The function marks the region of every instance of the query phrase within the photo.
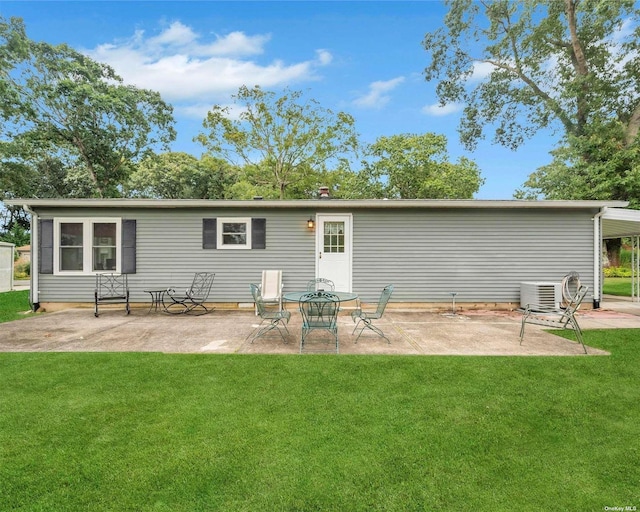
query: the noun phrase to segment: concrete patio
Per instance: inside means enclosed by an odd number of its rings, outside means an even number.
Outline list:
[[[286,342],[274,331],[252,343],[246,339],[260,322],[251,310],[218,310],[203,316],[176,316],[159,313],[147,313],[146,309],[136,307],[128,317],[121,306],[114,305],[95,319],[92,309],[82,308],[33,315],[25,319],[0,325],[0,352],[20,352],[37,351],[60,352],[76,351],[97,352],[128,351],[213,354],[218,353],[269,354],[298,354],[300,347],[301,318],[297,311],[293,311]],[[354,324],[347,312],[339,317],[339,354],[431,355],[554,356],[584,355],[581,345],[545,332],[540,326],[528,325],[524,341],[520,346],[519,337],[521,314],[514,311],[459,311],[455,314],[390,309],[377,325],[385,332],[391,343],[367,330],[356,344],[352,332]],[[602,309],[581,311],[577,317],[582,329],[640,328],[640,304],[616,299],[604,300]],[[312,333],[307,346],[309,352],[335,352],[329,333]],[[604,351],[588,347],[589,355],[606,355]]]

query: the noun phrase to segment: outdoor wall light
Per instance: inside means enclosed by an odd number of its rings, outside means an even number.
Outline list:
[[[313,229],[315,226],[315,222],[313,218],[311,217],[310,217],[307,222],[307,226],[309,229]]]

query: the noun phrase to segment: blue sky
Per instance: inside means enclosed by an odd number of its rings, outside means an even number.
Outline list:
[[[201,155],[203,148],[191,140],[200,132],[206,111],[214,104],[227,104],[240,85],[260,85],[263,89],[277,91],[285,87],[303,91],[326,108],[348,112],[354,116],[362,141],[371,142],[383,135],[432,132],[447,135],[451,160],[466,156],[479,164],[485,183],[476,196],[480,199],[510,199],[532,171],[551,161],[550,152],[558,137],[551,133],[541,133],[515,152],[491,143],[490,131],[472,154],[460,146],[457,131],[460,113],[455,109],[438,109],[434,83],[426,83],[422,73],[428,62],[428,56],[421,44],[424,35],[442,24],[445,8],[440,1],[388,2],[314,2],[292,1],[179,2],[173,1],[139,2],[132,1],[42,2],[0,0],[0,15],[6,18],[16,16],[24,18],[29,38],[55,44],[64,42],[114,67],[127,83],[159,91],[164,100],[174,105],[178,137],[171,150]]]

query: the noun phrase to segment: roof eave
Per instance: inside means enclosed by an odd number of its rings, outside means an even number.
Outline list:
[[[31,209],[44,207],[63,208],[205,208],[298,208],[325,209],[351,209],[374,208],[390,209],[407,208],[435,209],[442,208],[488,208],[511,209],[534,209],[545,208],[580,209],[623,208],[629,204],[625,201],[564,201],[560,200],[544,201],[506,200],[443,199],[439,200],[425,199],[400,199],[341,200],[337,199],[321,200],[213,200],[187,199],[39,199],[18,198],[4,200],[5,204],[13,206],[26,206]]]

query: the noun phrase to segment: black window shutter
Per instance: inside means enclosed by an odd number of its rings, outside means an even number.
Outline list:
[[[39,220],[39,260],[39,272],[42,274],[53,274],[53,220]]]
[[[203,218],[202,239],[202,249],[217,249],[217,218]]]
[[[121,273],[126,274],[136,274],[136,220],[128,219],[124,219],[122,222],[122,256]]]
[[[262,218],[252,218],[251,226],[252,234],[252,249],[266,249],[266,219]]]

